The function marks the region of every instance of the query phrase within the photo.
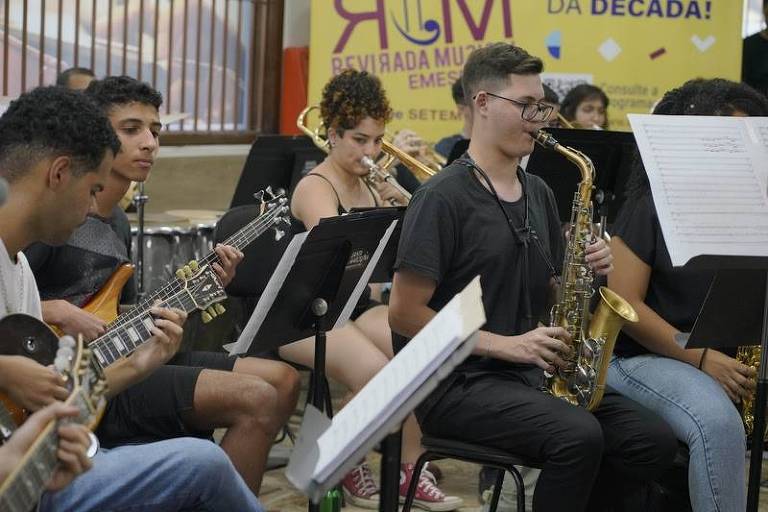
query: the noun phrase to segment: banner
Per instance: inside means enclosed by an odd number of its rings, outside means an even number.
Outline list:
[[[626,113],[647,113],[657,99],[666,91],[694,77],[720,77],[738,80],[740,75],[742,0],[311,0],[311,25],[309,105],[319,102],[323,85],[334,75],[347,68],[369,71],[382,79],[395,112],[390,131],[409,127],[431,142],[460,131],[461,123],[450,94],[450,86],[460,75],[463,64],[473,49],[498,41],[515,42],[545,62],[543,79],[562,96],[576,83],[589,82],[601,87],[610,98],[609,117],[611,129],[629,130]]]

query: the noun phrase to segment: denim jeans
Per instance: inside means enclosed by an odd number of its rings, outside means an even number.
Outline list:
[[[667,421],[680,441],[688,444],[690,455],[688,476],[691,502],[694,512],[714,511],[721,512],[742,511],[746,509],[745,475],[746,450],[743,423],[736,408],[718,382],[705,373],[686,363],[653,354],[647,354],[628,358],[614,357],[610,366],[607,382],[614,389],[654,411]]]
[[[108,450],[100,450],[95,457],[92,469],[80,476],[64,489],[55,493],[45,492],[39,507],[40,512],[57,511],[99,512],[120,511],[150,511],[167,512],[191,510],[220,511],[242,511],[263,512],[263,508],[237,472],[227,456],[216,444],[205,440],[189,438],[178,438],[141,445],[126,445]]]

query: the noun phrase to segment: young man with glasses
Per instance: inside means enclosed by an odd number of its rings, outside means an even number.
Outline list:
[[[552,107],[545,104],[541,80],[542,62],[516,46],[501,42],[472,52],[463,71],[463,87],[472,102],[474,124],[468,153],[423,185],[414,195],[404,218],[389,311],[395,349],[400,350],[443,306],[475,276],[480,274],[487,322],[473,353],[416,410],[425,434],[488,445],[544,464],[533,499],[534,511],[612,510],[621,496],[643,481],[655,478],[671,463],[677,445],[671,430],[658,416],[608,389],[599,408],[591,412],[541,392],[544,370],[552,370],[569,350],[566,331],[559,327],[538,327],[540,319],[547,317],[553,286],[563,254],[563,243],[553,193],[542,180],[519,169],[519,160],[534,149],[531,133],[545,125]],[[588,246],[586,260],[599,275],[612,270],[612,255],[602,239]]]

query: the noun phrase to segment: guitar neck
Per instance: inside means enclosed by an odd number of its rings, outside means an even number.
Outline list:
[[[231,246],[241,251],[257,238],[271,227],[275,219],[282,213],[280,208],[272,208],[256,218],[225,240],[222,244]],[[120,325],[119,324],[134,315],[136,310],[147,310],[157,301],[166,302],[166,298],[172,295],[178,291],[179,285],[177,280],[173,280],[160,288],[147,294],[145,298],[138,304],[135,310],[121,315],[109,327]],[[198,261],[199,266],[220,262],[219,258],[215,251],[211,251]]]
[[[4,512],[29,512],[39,500],[58,463],[57,451],[58,445],[57,422],[52,420],[43,430],[25,456],[22,462],[6,479],[0,486],[0,509]],[[74,421],[78,423],[87,423],[94,413],[83,398],[81,394],[77,392],[68,403],[77,406],[80,412]]]
[[[103,370],[118,360],[130,354],[153,336],[152,331],[154,320],[149,311],[151,305],[138,312],[133,311],[129,314],[121,315],[111,328],[104,335],[90,343],[89,347],[92,351],[94,362]],[[192,297],[183,288],[157,305],[161,307],[175,308],[190,313],[196,309],[196,305]]]

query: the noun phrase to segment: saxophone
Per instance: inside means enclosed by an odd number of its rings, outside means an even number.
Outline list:
[[[594,274],[585,260],[586,248],[594,239],[592,227],[593,212],[591,198],[595,173],[594,166],[590,159],[578,150],[560,145],[550,134],[540,130],[533,135],[535,141],[543,147],[558,152],[579,168],[582,179],[574,196],[569,234],[562,271],[562,282],[558,292],[557,301],[550,313],[550,325],[564,327],[572,337],[572,353],[565,359],[566,365],[557,369],[551,374],[546,371],[546,392],[570,403],[591,410],[597,408],[603,396],[608,367],[619,331],[625,322],[637,322],[638,316],[629,303],[607,287],[599,287],[600,301],[594,312],[590,316],[590,300],[594,293],[593,286]]]
[[[740,363],[753,368],[757,371],[759,369],[761,357],[761,346],[738,346],[736,358]],[[742,399],[741,409],[741,413],[746,435],[751,435],[754,429],[754,406],[755,392],[753,392],[746,398]]]

